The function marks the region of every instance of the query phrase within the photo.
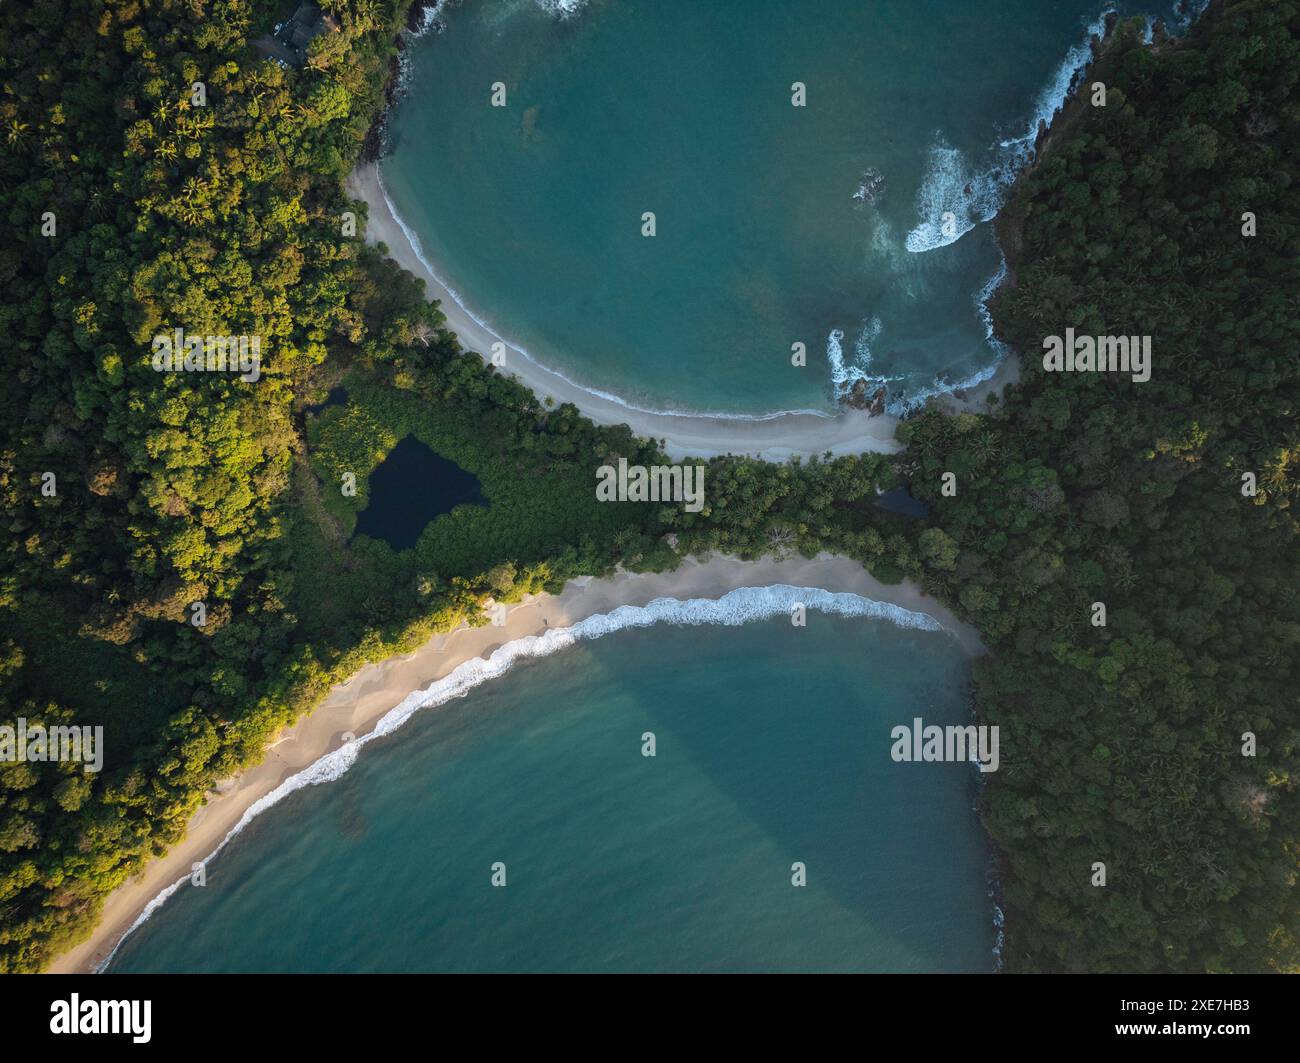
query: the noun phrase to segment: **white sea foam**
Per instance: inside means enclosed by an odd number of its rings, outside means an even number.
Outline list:
[[[879,338],[882,328],[882,321],[877,317],[872,317],[864,326],[855,342],[856,364],[865,370],[870,366],[872,359],[872,346]]]
[[[973,297],[974,306],[985,327],[986,340],[998,356],[992,362],[958,381],[936,378],[929,386],[894,395],[885,403],[885,412],[900,418],[921,407],[932,397],[972,388],[989,379],[995,374],[1008,349],[995,335],[992,316],[986,304],[1006,277],[1007,265],[1004,255],[998,270]],[[827,357],[837,394],[848,394],[857,380],[866,381],[869,390],[901,381],[905,377],[873,374],[869,371],[872,359],[871,346],[880,335],[882,325],[879,318],[872,318],[864,327],[855,345],[857,357],[854,364],[845,364],[842,347],[844,335],[840,329],[833,330],[827,339]]]
[[[1204,13],[1212,0],[1185,0],[1183,13],[1174,19],[1173,26],[1174,32],[1180,34],[1189,30],[1194,22]]]
[[[991,221],[1001,209],[1019,172],[1032,160],[1041,124],[1049,126],[1076,88],[1079,79],[1091,60],[1091,40],[1104,35],[1106,21],[1117,9],[1109,5],[1085,27],[1082,41],[1071,47],[1035,99],[1033,110],[1024,134],[997,142],[993,165],[982,173],[972,173],[963,154],[940,139],[932,149],[930,163],[917,198],[917,211],[922,220],[907,236],[907,251],[920,254],[955,242],[981,222]],[[976,308],[997,358],[989,365],[958,382],[935,380],[931,385],[889,402],[887,412],[900,416],[922,405],[931,396],[972,387],[992,377],[1008,349],[995,336],[987,302],[1007,275],[1007,262],[1003,256],[998,269],[975,297]],[[1185,33],[1208,6],[1210,0],[1189,0],[1184,13],[1171,24],[1175,33]],[[941,231],[944,211],[951,211],[956,223],[947,236]],[[1144,38],[1149,44],[1153,38],[1154,18],[1147,16]],[[837,392],[842,395],[847,389],[836,379]],[[846,378],[850,387],[854,378],[850,371]]]
[[[844,332],[839,329],[833,329],[827,339],[827,359],[830,369],[832,381],[838,394],[847,394],[857,380],[884,384],[902,378],[875,376],[868,371],[872,360],[872,346],[880,336],[883,322],[877,317],[873,317],[864,323],[855,342],[855,359],[852,364],[846,363],[843,354]]]
[[[939,140],[931,149],[929,167],[917,196],[917,211],[922,220],[906,237],[906,247],[909,252],[921,253],[954,243],[978,224],[995,218],[1005,199],[1005,188],[997,171],[974,173],[962,152]]]
[[[585,7],[589,0],[536,0],[537,5],[547,13],[562,19],[566,19],[575,15]]]
[[[425,0],[421,12],[421,21],[415,30],[409,31],[409,35],[414,38],[420,38],[433,34],[441,33],[446,27],[445,16],[448,9],[455,0]]]
[[[1104,35],[1106,18],[1118,9],[1108,6],[1085,27],[1082,41],[1071,47],[1037,96],[1024,134],[997,142],[992,166],[976,173],[962,152],[938,138],[931,149],[929,167],[916,197],[919,222],[905,238],[905,250],[916,255],[952,244],[981,223],[991,221],[1002,208],[1017,174],[1032,160],[1040,123],[1050,124],[1066,102],[1091,58],[1091,38]],[[502,342],[539,368],[577,389],[631,411],[657,416],[701,417],[725,420],[762,421],[793,415],[833,417],[836,413],[818,409],[789,409],[763,414],[640,406],[617,395],[581,383],[540,361],[522,345],[505,339],[448,284],[425,255],[418,236],[398,213],[380,176],[379,187],[391,215],[402,230],[417,257],[461,309],[490,336]],[[931,385],[890,401],[886,411],[898,417],[921,406],[929,397],[975,386],[993,376],[1007,349],[994,338],[986,303],[1006,275],[1005,257],[998,270],[977,296],[976,306],[997,359],[959,382],[935,380]],[[834,393],[842,398],[859,378],[879,385],[899,381],[904,377],[874,376],[867,372],[860,338],[857,365],[845,365],[842,349],[843,333],[837,329],[828,338],[827,353]],[[589,0],[531,0],[548,13],[562,19],[578,14]],[[1210,0],[1188,0],[1184,14],[1172,22],[1173,33],[1185,32],[1207,7]],[[426,9],[425,23],[431,25],[453,0],[438,0],[432,14]],[[950,211],[955,221],[951,232],[944,234],[943,214]],[[886,229],[877,227],[876,242],[889,236]],[[1149,18],[1146,38],[1150,40],[1153,23]],[[428,31],[424,24],[417,33]]]
[[[520,354],[534,365],[577,389],[632,411],[661,416],[706,418],[745,421],[765,421],[791,415],[808,415],[829,418],[835,414],[819,409],[792,409],[763,414],[739,414],[733,412],[644,407],[636,405],[617,395],[577,382],[551,366],[542,365],[521,343],[504,338],[480,315],[467,304],[458,291],[449,284],[426,256],[420,238],[396,209],[382,178],[382,169],[376,168],[377,183],[389,213],[404,234],[416,257],[464,313],[489,335]]]
[[[906,248],[915,254],[930,251],[955,242],[981,222],[990,221],[998,213],[1019,170],[1031,160],[1041,121],[1049,125],[1074,90],[1076,81],[1091,59],[1091,38],[1105,33],[1105,19],[1115,9],[1107,8],[1085,30],[1083,41],[1071,48],[1035,100],[1033,111],[1025,134],[998,142],[993,165],[982,172],[974,172],[962,152],[939,139],[931,150],[929,165],[917,197],[917,211],[922,221],[907,236]],[[948,232],[943,232],[944,213],[954,216]]]
[[[621,606],[606,614],[594,614],[566,628],[549,629],[540,635],[523,637],[500,646],[487,658],[473,657],[427,687],[411,693],[379,720],[371,732],[339,747],[288,779],[250,806],[217,847],[202,860],[205,865],[215,858],[250,822],[297,790],[338,779],[354,764],[362,747],[375,739],[395,732],[420,710],[440,706],[509,671],[520,660],[545,657],[585,640],[594,640],[627,628],[644,628],[659,624],[736,626],[791,613],[795,606],[838,616],[883,619],[905,628],[942,632],[943,626],[932,616],[854,594],[780,584],[766,587],[737,588],[717,599],[658,598],[643,606]],[[147,905],[96,970],[102,973],[115,957],[123,942],[152,916],[190,878],[187,874],[160,892]]]

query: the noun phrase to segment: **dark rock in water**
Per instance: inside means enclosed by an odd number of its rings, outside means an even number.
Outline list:
[[[1044,140],[1048,134],[1049,128],[1047,122],[1040,117],[1035,138],[1034,147],[1035,154],[1038,153]]]
[[[437,7],[435,0],[422,3],[418,2],[412,5],[408,12],[406,30],[412,33],[417,33],[421,28],[424,22],[426,10]]]
[[[853,409],[867,410],[871,416],[879,416],[884,412],[887,389],[883,385],[877,387],[872,393],[870,381],[860,378],[855,380],[848,393],[841,397],[841,403]]]
[[[864,171],[858,190],[853,195],[854,199],[867,205],[874,205],[885,191],[885,178],[879,171],[869,168]]]
[[[842,396],[840,400],[842,404],[854,409],[864,409],[867,403],[867,382],[862,379],[858,379],[853,382],[848,393]]]

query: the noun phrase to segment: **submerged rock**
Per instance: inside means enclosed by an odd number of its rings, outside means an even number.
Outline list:
[[[885,178],[879,171],[869,168],[863,173],[858,190],[853,194],[854,199],[867,205],[873,205],[883,195],[885,188]]]

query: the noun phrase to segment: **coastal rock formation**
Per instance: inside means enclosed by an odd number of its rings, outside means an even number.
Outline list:
[[[437,5],[433,2],[420,2],[412,5],[408,11],[405,29],[409,32],[416,33],[420,31],[427,16],[426,11],[435,9]]]
[[[884,413],[887,388],[882,385],[878,386],[875,391],[871,393],[871,382],[860,378],[855,380],[848,393],[841,397],[841,403],[852,409],[867,410],[871,416],[878,416]]]
[[[1034,143],[1034,153],[1036,157],[1039,153],[1043,143],[1048,134],[1049,130],[1048,123],[1040,117]]]

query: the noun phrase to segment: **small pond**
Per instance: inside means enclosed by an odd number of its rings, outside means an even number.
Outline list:
[[[461,504],[487,505],[479,479],[450,460],[441,456],[411,435],[400,441],[372,473],[369,479],[367,508],[358,515],[355,532],[386,542],[396,551],[412,548],[429,522]]]

